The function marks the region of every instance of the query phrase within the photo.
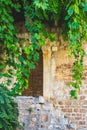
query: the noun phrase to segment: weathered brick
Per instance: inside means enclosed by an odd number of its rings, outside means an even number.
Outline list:
[[[63,112],[68,112],[68,109],[62,109]]]
[[[85,121],[79,121],[79,125],[85,125]]]
[[[86,97],[87,96],[80,96],[80,100],[84,100]]]
[[[72,109],[68,109],[68,112],[72,112],[73,110]]]
[[[76,108],[75,107],[74,112],[79,112],[79,110],[80,109]]]

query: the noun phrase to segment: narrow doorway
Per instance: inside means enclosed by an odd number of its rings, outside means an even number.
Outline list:
[[[31,71],[29,82],[29,87],[23,91],[22,95],[29,96],[33,96],[37,97],[38,96],[43,96],[43,58],[42,51],[38,52],[40,53],[40,55],[38,63],[35,69]]]

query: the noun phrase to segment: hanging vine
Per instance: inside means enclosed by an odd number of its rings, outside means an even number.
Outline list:
[[[45,39],[48,38],[52,41],[55,39],[55,35],[50,32],[47,28],[48,25],[50,28],[55,27],[60,27],[62,30],[62,34],[66,39],[69,43],[69,47],[70,55],[75,57],[74,58],[73,66],[72,70],[73,74],[73,80],[70,84],[71,88],[72,86],[71,95],[72,97],[77,98],[78,94],[79,91],[82,84],[83,63],[83,58],[85,54],[82,44],[83,40],[86,40],[87,28],[86,21],[87,23],[87,2],[84,0],[70,0],[72,1],[66,0],[33,0],[29,1],[27,0],[23,0],[23,4],[25,20],[25,25],[27,28],[29,35],[29,45],[25,42],[23,45],[22,52],[24,53],[25,57],[26,58],[23,57],[21,52],[20,49],[20,43],[17,41],[16,34],[14,26],[14,20],[12,14],[12,9],[15,7],[16,11],[20,11],[20,5],[19,1],[15,0],[13,1],[11,0],[6,2],[5,0],[1,0],[0,3],[0,14],[1,18],[0,21],[1,25],[0,30],[0,46],[2,46],[3,44],[2,51],[3,52],[5,51],[7,58],[6,60],[2,58],[1,69],[7,68],[5,67],[8,66],[12,67],[17,70],[14,74],[14,70],[12,73],[12,69],[8,69],[8,73],[0,73],[0,76],[6,76],[8,77],[7,84],[8,86],[11,81],[9,79],[11,75],[16,76],[16,83],[15,83],[13,88],[12,89],[12,94],[15,95],[19,94],[25,88],[28,86],[28,81],[31,69],[34,69],[36,64],[37,64],[39,58],[39,54],[38,52],[41,47],[45,44]]]
[[[74,96],[72,97],[77,98],[78,96],[78,94],[80,90],[80,88],[82,84],[82,80],[83,66],[83,58],[85,54],[85,52],[82,46],[83,46],[83,40],[86,40],[87,32],[87,26],[86,22],[87,20],[86,16],[87,10],[87,3],[84,1],[76,0],[78,1],[72,2],[71,1],[69,8],[68,6],[67,15],[64,19],[68,21],[68,29],[69,27],[68,33],[69,49],[70,47],[71,55],[75,56],[74,57],[73,68],[72,70],[73,74],[72,78],[73,76],[73,82],[71,82],[71,86],[74,88],[71,90],[71,96]]]

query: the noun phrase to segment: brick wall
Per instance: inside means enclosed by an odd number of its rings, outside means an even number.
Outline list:
[[[30,85],[28,89],[24,91],[23,95],[29,95],[36,96],[43,95],[45,98],[46,99],[53,103],[56,109],[62,113],[63,113],[64,116],[67,117],[72,120],[73,123],[77,125],[78,128],[87,128],[87,57],[84,58],[84,67],[83,78],[83,82],[82,87],[77,100],[71,99],[70,96],[69,91],[70,93],[70,88],[67,87],[67,83],[69,83],[72,79],[72,74],[73,58],[68,57],[68,51],[66,43],[63,42],[60,46],[58,42],[55,42],[50,44],[49,40],[47,40],[47,44],[43,47],[43,62],[42,61],[41,62],[42,57],[39,62],[39,67],[37,67],[37,69],[32,71],[31,74]],[[41,70],[41,74],[40,72],[41,64],[43,63],[43,74],[42,74],[42,68]],[[87,52],[87,44],[85,44],[84,47]],[[41,82],[41,75],[44,75],[43,76],[43,80]],[[39,83],[41,83],[40,86],[39,88]]]
[[[45,84],[44,88],[45,98],[48,98],[49,101],[53,103],[56,108],[60,111],[63,112],[64,115],[72,120],[72,122],[76,124],[78,127],[79,128],[86,128],[87,130],[87,57],[84,58],[84,67],[83,78],[81,90],[80,92],[77,100],[73,99],[70,98],[70,89],[72,89],[68,87],[67,84],[68,83],[72,80],[72,74],[73,58],[68,57],[68,50],[66,46],[65,48],[66,43],[63,42],[59,47],[57,42],[54,43],[56,44],[51,43],[54,44],[50,46],[50,58],[48,58],[49,65],[48,67],[50,71],[49,70],[48,80],[49,78],[50,83],[46,85],[46,83]],[[85,42],[84,46],[86,53],[87,51],[87,45]],[[48,94],[45,90],[48,86],[49,96],[48,95]],[[44,76],[45,79],[44,82],[48,82],[46,79],[47,79],[47,77]],[[46,67],[47,69],[47,66],[43,66]],[[44,61],[45,63],[45,58]],[[46,46],[48,46],[47,44]],[[46,51],[48,51],[47,49]],[[47,59],[46,60],[47,62]]]

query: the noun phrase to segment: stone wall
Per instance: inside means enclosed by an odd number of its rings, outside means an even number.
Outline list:
[[[68,46],[67,48],[68,43],[61,40],[61,38],[58,39],[60,40],[51,43],[47,38],[45,46],[42,47],[43,57],[42,56],[43,60],[43,94],[39,93],[39,95],[43,95],[45,99],[46,99],[52,103],[53,103],[56,109],[64,115],[72,120],[73,123],[77,124],[78,127],[87,129],[87,57],[84,58],[84,65],[83,80],[82,87],[77,100],[71,99],[70,98],[70,89],[71,88],[67,87],[67,83],[69,83],[72,79],[72,74],[73,58],[69,57],[68,54]],[[18,38],[23,39],[24,37],[28,37],[26,30],[21,28],[23,30],[19,31],[19,34]],[[83,43],[86,53],[87,51],[87,44],[85,43]],[[38,83],[41,81],[37,80],[37,84]],[[37,86],[37,91],[38,89],[38,84]],[[22,33],[20,33],[20,32],[24,32]],[[28,93],[27,91],[26,93]],[[20,25],[19,26],[20,28]],[[36,77],[35,78],[36,80]],[[34,86],[33,87],[34,89]],[[28,90],[29,92],[29,89]]]
[[[71,120],[65,116],[63,114],[60,110],[56,109],[55,108],[52,103],[47,102],[44,98],[40,96],[36,98],[31,96],[29,97],[21,96],[23,97],[17,97],[16,100],[18,102],[19,112],[19,120],[22,125],[23,125],[24,129],[25,130],[76,130],[76,125],[74,124],[72,124]]]
[[[82,120],[82,114],[80,113],[83,113],[84,109],[80,112],[78,106],[77,102],[74,101],[75,105],[71,104],[71,107],[74,106],[73,110],[72,112],[72,108],[68,108],[71,102],[65,102],[65,104],[62,104],[62,102],[59,103],[59,107],[61,104],[61,109],[57,108],[51,103],[50,103],[44,99],[44,98],[40,96],[36,98],[31,96],[20,96],[16,98],[17,104],[18,102],[19,112],[19,120],[22,125],[23,125],[24,129],[25,130],[87,130],[87,126],[86,128],[82,121],[79,123],[82,123],[78,125],[78,123],[74,122],[69,116],[64,113],[67,109],[67,113],[69,114],[78,120]],[[83,118],[85,118],[85,114],[87,113],[84,113]],[[85,120],[87,120],[86,118]]]

